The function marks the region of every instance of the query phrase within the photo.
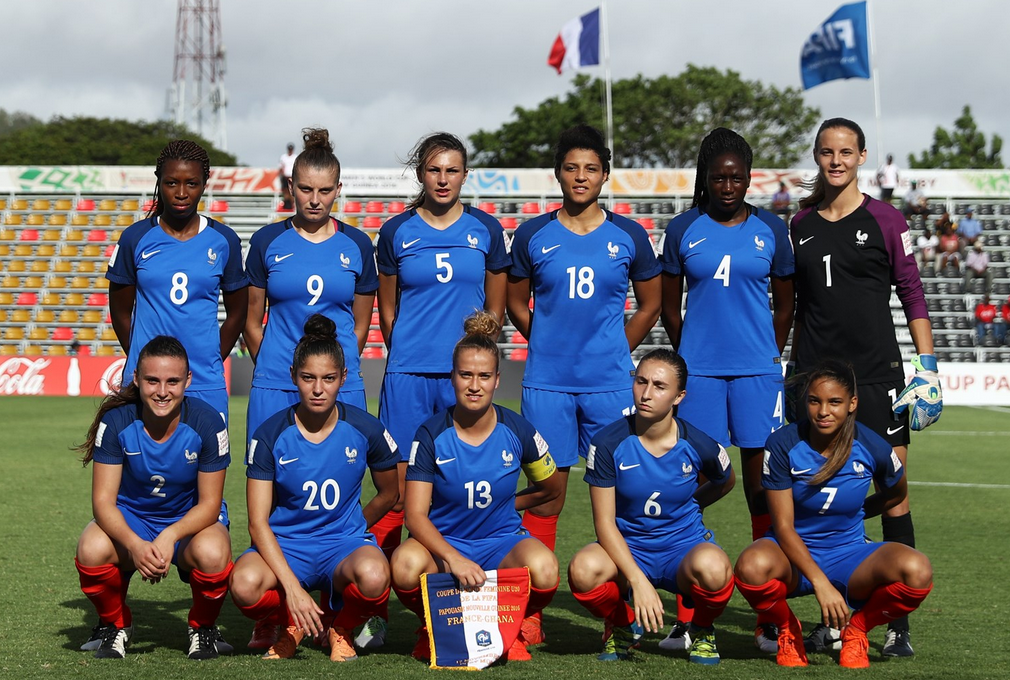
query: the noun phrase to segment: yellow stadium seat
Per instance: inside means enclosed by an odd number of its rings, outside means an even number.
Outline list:
[[[82,321],[89,324],[98,324],[102,322],[103,318],[103,312],[95,309],[84,310]]]
[[[26,264],[25,260],[13,260],[8,263],[7,267],[7,271],[15,273],[21,273],[26,271]]]
[[[43,232],[43,240],[52,242],[53,241],[60,241],[62,237],[61,231],[58,229],[48,229]]]
[[[96,354],[99,356],[114,356],[116,353],[116,347],[109,345],[102,345],[98,347]]]
[[[28,203],[26,199],[15,199],[11,206],[11,210],[20,211],[26,211],[28,208]]]
[[[51,356],[66,356],[68,352],[67,351],[67,347],[64,345],[50,345],[47,350],[47,354]]]
[[[90,218],[86,215],[78,214],[73,216],[71,222],[72,226],[87,226],[90,222]]]
[[[83,342],[86,341],[94,341],[96,336],[94,328],[80,328],[77,332],[77,339]]]
[[[120,240],[123,230],[117,229],[111,233],[110,238],[111,242],[117,242]]]
[[[109,262],[107,260],[100,262],[97,272],[104,274],[108,271],[109,266]]]
[[[94,244],[89,244],[84,246],[83,253],[82,252],[83,257],[99,257],[102,255],[102,251],[101,246]]]
[[[68,242],[83,241],[85,240],[85,236],[83,231],[78,229],[71,229],[68,233],[66,239]]]
[[[75,276],[71,281],[71,287],[77,289],[85,289],[90,288],[90,278],[83,276]]]
[[[30,271],[34,273],[45,273],[49,271],[49,260],[34,260],[31,266]]]
[[[32,204],[32,211],[49,211],[51,208],[51,202],[47,199],[35,199]]]
[[[118,339],[115,332],[112,328],[106,328],[102,330],[100,338],[104,341],[117,341]]]
[[[4,340],[20,340],[24,339],[24,332],[23,328],[19,327],[9,327],[4,330],[3,337]]]
[[[0,244],[0,256],[5,257],[10,255],[10,245],[3,243],[5,244]]]
[[[80,293],[72,292],[66,294],[64,301],[64,306],[84,306],[84,296]]]
[[[67,222],[65,214],[58,213],[54,213],[49,216],[48,224],[52,226],[61,226],[66,225]]]
[[[30,313],[28,309],[16,309],[12,311],[11,318],[12,322],[19,323],[27,323],[30,319]]]
[[[37,312],[34,319],[36,323],[53,323],[55,320],[55,315],[52,310],[44,309]]]
[[[29,244],[19,244],[15,246],[15,250],[14,255],[20,257],[27,257],[33,255],[33,247]]]
[[[24,278],[23,285],[25,289],[38,289],[42,288],[43,284],[43,279],[39,276],[31,275]]]
[[[19,351],[17,345],[9,344],[0,346],[0,355],[10,356],[19,354]]]
[[[73,258],[78,256],[79,250],[77,246],[73,245],[63,245],[60,249],[59,253],[60,257],[67,258]]]
[[[96,272],[95,262],[91,260],[83,260],[78,262],[77,268],[77,272],[83,274],[88,274]]]
[[[79,320],[79,315],[76,310],[68,309],[63,309],[58,316],[58,322],[66,324],[76,324]]]
[[[206,205],[205,201],[201,200],[198,204],[198,212],[203,213],[206,209]]]
[[[53,289],[66,288],[67,286],[67,278],[63,276],[56,275],[49,278],[48,287]]]
[[[49,336],[48,329],[44,328],[37,327],[29,331],[29,340],[47,340]]]
[[[95,278],[93,287],[96,289],[105,290],[109,289],[109,280],[104,277]]]
[[[109,226],[111,223],[111,219],[109,215],[105,214],[97,214],[94,219],[93,225],[97,227]]]
[[[73,206],[73,203],[71,199],[62,198],[55,201],[55,210],[66,212],[71,210]]]
[[[115,221],[115,225],[124,227],[129,226],[134,222],[132,214],[125,214],[125,213],[117,216]]]
[[[13,297],[12,293],[8,292],[0,292],[0,305],[13,305]]]
[[[7,203],[6,199],[0,199],[0,210],[6,210],[7,204]]]
[[[0,285],[4,288],[19,288],[21,284],[20,278],[16,276],[11,276],[7,275],[9,276],[4,276],[2,280],[0,280]]]
[[[42,354],[42,350],[41,346],[37,345],[27,345],[24,354],[30,356],[38,356]]]
[[[63,260],[56,263],[54,267],[54,271],[58,273],[70,273],[72,270],[72,266],[70,262],[66,260]]]
[[[17,237],[16,232],[11,229],[2,228],[0,231],[0,240],[7,241],[15,241]]]
[[[7,322],[8,316],[7,310],[1,309],[0,310],[0,323],[4,323]]]
[[[53,257],[55,254],[55,246],[50,243],[39,244],[36,251],[36,255],[42,257]]]
[[[136,199],[124,199],[121,204],[120,209],[124,211],[137,211],[139,208],[139,201]]]
[[[33,213],[28,215],[27,225],[32,226],[39,226],[45,224],[45,216],[37,213]]]
[[[22,225],[22,215],[18,214],[8,214],[5,219],[5,225]]]
[[[117,204],[115,200],[111,199],[103,199],[99,202],[98,209],[102,211],[113,211],[117,209]]]

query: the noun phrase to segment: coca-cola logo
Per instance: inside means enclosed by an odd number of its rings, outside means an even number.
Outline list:
[[[122,374],[126,363],[126,358],[124,357],[115,361],[108,366],[103,373],[99,385],[101,390],[107,395],[120,387],[123,378]]]
[[[40,358],[34,360],[21,357],[16,357],[5,360],[0,366],[0,395],[44,395],[45,376],[41,372],[50,364],[49,360]]]

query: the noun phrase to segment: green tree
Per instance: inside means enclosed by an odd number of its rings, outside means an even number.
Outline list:
[[[34,125],[41,125],[42,121],[28,113],[20,111],[8,112],[4,109],[0,108],[0,138],[20,129]]]
[[[0,138],[0,165],[153,165],[163,147],[172,139],[185,138],[195,141],[208,151],[212,166],[232,166],[238,164],[235,156],[217,149],[208,141],[172,122],[164,121],[149,122],[87,117],[66,118],[57,116],[47,123],[29,125]]]
[[[921,152],[918,158],[911,154],[908,157],[909,166],[914,169],[936,168],[951,169],[999,169],[1004,166],[1001,158],[1002,138],[997,134],[992,135],[991,143],[987,153],[985,134],[978,130],[969,106],[965,105],[962,110],[961,116],[955,120],[953,132],[940,126],[936,127],[930,148]]]
[[[689,65],[682,74],[651,79],[641,76],[612,82],[615,157],[614,167],[690,167],[695,164],[700,141],[713,127],[726,126],[744,135],[754,150],[754,167],[775,168],[792,166],[811,149],[813,129],[820,117],[820,110],[804,105],[801,90],[764,85],[760,82],[743,80],[736,71]],[[515,107],[513,117],[496,130],[479,130],[468,137],[475,150],[474,164],[487,167],[553,167],[553,147],[562,130],[579,123],[588,123],[604,129],[603,82],[580,73],[573,80],[573,89],[562,97],[547,98],[535,108]]]

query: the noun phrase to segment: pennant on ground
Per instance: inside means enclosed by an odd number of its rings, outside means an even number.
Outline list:
[[[811,34],[804,45],[801,57],[801,74],[804,89],[809,89],[822,83],[837,79],[860,78],[867,79],[871,77],[869,58],[869,41],[866,6],[866,1],[843,5]]]

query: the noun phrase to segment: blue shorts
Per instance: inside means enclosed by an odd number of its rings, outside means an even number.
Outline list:
[[[412,442],[420,425],[433,415],[448,409],[455,404],[455,394],[451,383],[450,374],[436,373],[387,373],[383,377],[379,401],[379,419],[397,444],[403,462],[408,460]]]
[[[198,398],[212,406],[221,416],[227,428],[229,420],[228,393],[224,387],[219,389],[210,389],[206,390],[188,389],[185,391],[186,396]]]
[[[587,454],[592,437],[604,427],[633,412],[634,400],[631,388],[605,392],[576,393],[552,391],[524,387],[522,391],[521,415],[531,422],[545,440],[558,467],[570,467]]]
[[[707,529],[701,541],[692,542],[684,542],[665,550],[645,549],[640,547],[628,546],[637,564],[655,588],[688,597],[690,593],[681,593],[677,584],[677,573],[680,565],[686,555],[700,543],[711,543],[716,546],[713,531]]]
[[[763,448],[770,434],[784,425],[783,381],[780,374],[738,377],[714,377],[690,375],[685,398],[678,407],[678,416],[696,426],[725,447],[732,445],[744,448]]]
[[[136,514],[130,509],[117,504],[117,506],[131,530],[144,541],[151,542],[166,528],[179,520],[182,516],[166,520],[162,519],[154,520],[148,517],[142,517]],[[222,500],[218,521],[227,529],[230,527],[230,521],[226,501]],[[183,539],[174,543],[172,563],[178,567],[179,546]],[[180,579],[187,583],[189,582],[189,573],[179,569]]]
[[[246,446],[248,447],[255,432],[267,419],[276,413],[289,407],[299,402],[299,395],[296,389],[286,390],[259,387],[253,386],[250,390],[247,411],[246,436]]]
[[[299,539],[276,538],[289,567],[298,579],[301,586],[307,591],[321,590],[330,594],[330,604],[332,609],[339,609],[341,605],[341,593],[334,594],[332,584],[334,574],[341,562],[351,555],[354,551],[366,546],[377,547],[374,538],[371,534],[364,534],[360,536],[318,539],[299,538]],[[243,553],[258,552],[255,547],[251,547]]]
[[[524,529],[515,534],[477,539],[460,539],[444,536],[445,540],[465,557],[476,563],[485,571],[497,569],[500,563],[517,544],[532,536]]]
[[[347,390],[341,389],[338,394],[337,400],[341,402],[361,409],[367,411],[367,402],[364,389],[363,388],[358,390]]]
[[[864,605],[865,601],[851,600],[848,595],[848,585],[854,571],[871,555],[884,544],[880,542],[865,542],[824,549],[808,549],[812,558],[831,583],[846,600],[851,609],[858,609]],[[800,573],[797,587],[788,594],[789,598],[799,597],[815,593],[813,587],[809,580]],[[774,541],[774,537],[765,537]]]

